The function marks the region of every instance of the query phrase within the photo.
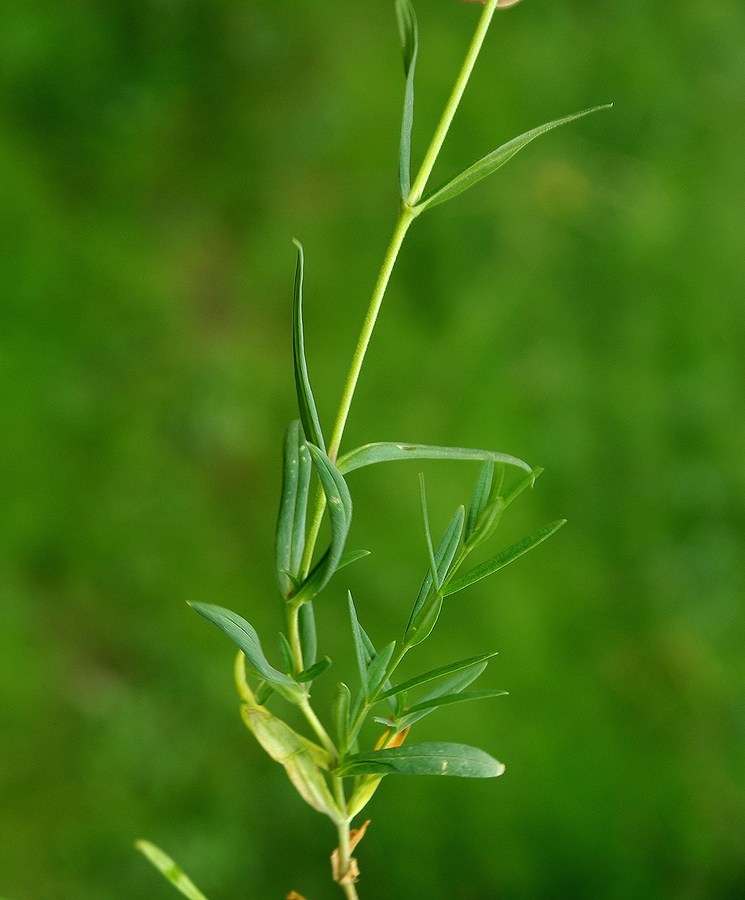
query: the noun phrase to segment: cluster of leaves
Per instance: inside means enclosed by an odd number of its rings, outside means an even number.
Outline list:
[[[272,757],[296,769],[288,774],[309,803],[336,821],[360,812],[362,798],[370,799],[369,781],[355,784],[349,806],[341,811],[315,768],[342,778],[392,774],[435,774],[488,778],[502,773],[502,765],[480,750],[453,743],[399,744],[395,738],[437,708],[457,702],[500,696],[504,691],[465,691],[484,670],[492,653],[453,662],[393,686],[391,678],[407,652],[427,638],[435,627],[445,598],[491,575],[545,540],[564,523],[557,520],[460,575],[459,571],[469,553],[492,536],[505,510],[541,473],[516,457],[496,451],[406,443],[382,442],[367,444],[342,455],[335,464],[327,454],[309,378],[304,346],[302,309],[303,253],[299,243],[294,295],[294,367],[300,418],[289,425],[285,438],[282,488],[276,540],[276,579],[289,614],[297,614],[298,649],[289,634],[280,635],[281,669],[269,663],[256,631],[242,616],[218,606],[195,603],[192,608],[221,629],[243,653],[252,686],[241,681],[248,725]],[[326,748],[302,738],[262,706],[274,692],[302,709],[309,702],[312,683],[332,665],[327,656],[318,659],[314,602],[336,572],[367,554],[346,549],[354,508],[345,476],[351,471],[378,463],[410,459],[481,460],[482,466],[468,510],[459,506],[435,550],[430,531],[422,479],[422,507],[429,564],[402,636],[377,650],[360,622],[351,594],[348,598],[353,645],[359,676],[359,689],[353,693],[345,682],[339,684],[334,712],[336,743]],[[314,473],[328,511],[330,530],[329,544],[311,568],[304,561],[307,548],[309,496]],[[378,704],[388,701],[389,715],[372,717],[388,728],[383,746],[360,752],[358,740],[364,722]],[[410,703],[409,692],[433,681],[438,683],[430,692]],[[522,470],[522,476],[505,488],[506,468]],[[271,740],[265,733],[270,722]],[[303,773],[296,771],[302,759]]]
[[[492,537],[506,509],[541,474],[519,458],[497,451],[394,442],[368,443],[337,457],[339,434],[333,448],[327,444],[318,415],[306,359],[303,320],[304,252],[298,241],[293,298],[293,361],[299,418],[288,425],[284,445],[282,489],[276,536],[276,578],[285,609],[286,631],[280,635],[279,664],[275,667],[268,659],[255,628],[240,615],[217,605],[194,603],[193,608],[227,635],[239,649],[236,678],[245,723],[268,754],[282,765],[303,799],[343,829],[365,807],[383,777],[390,774],[447,775],[465,777],[493,777],[502,774],[503,765],[484,751],[456,742],[407,742],[410,729],[435,710],[455,703],[494,698],[505,693],[499,690],[469,690],[495,653],[486,653],[454,661],[396,683],[395,675],[405,656],[433,633],[446,598],[497,572],[545,540],[563,525],[563,520],[553,522],[471,568],[463,567],[470,553]],[[333,739],[311,705],[311,685],[331,668],[331,659],[318,655],[315,602],[338,572],[367,554],[347,548],[354,508],[347,480],[348,473],[374,464],[411,459],[482,462],[469,505],[458,507],[438,543],[432,541],[423,476],[421,480],[421,506],[427,557],[426,571],[401,635],[378,649],[362,626],[353,598],[348,594],[351,640],[358,676],[356,690],[339,681],[332,713]],[[395,0],[403,53],[405,84],[398,171],[402,216],[407,224],[423,212],[453,198],[502,166],[537,136],[602,107],[596,107],[539,126],[502,145],[437,188],[423,192],[431,166],[426,159],[416,179],[411,180],[411,143],[414,109],[414,81],[419,45],[416,16],[410,0]],[[297,732],[266,706],[279,698],[299,708],[313,732],[313,740]],[[372,748],[362,748],[360,738],[364,723],[371,720],[385,727],[382,736]],[[315,553],[322,516],[328,515],[329,539],[323,552]],[[430,149],[433,163],[444,131]],[[310,499],[314,483],[316,500],[310,517]],[[517,470],[517,478],[508,480],[505,473]],[[167,866],[167,856],[155,864]],[[342,871],[339,880],[352,877]]]

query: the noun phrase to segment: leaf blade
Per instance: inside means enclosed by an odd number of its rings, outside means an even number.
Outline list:
[[[297,249],[297,258],[293,294],[293,357],[298,407],[306,438],[321,448],[326,449],[309,377],[305,350],[303,314],[304,250],[300,241],[293,239],[293,243]]]
[[[344,474],[375,463],[415,459],[492,461],[520,468],[530,473],[532,470],[528,463],[514,456],[502,452],[479,449],[438,446],[403,442],[375,442],[358,447],[343,455],[337,462],[337,467]]]
[[[284,441],[281,497],[275,537],[275,556],[277,581],[283,597],[288,598],[293,589],[293,579],[298,577],[305,541],[305,528],[311,469],[311,458],[304,439],[300,420],[294,420],[287,428]]]
[[[335,773],[342,776],[374,774],[384,775],[398,774],[434,775],[479,778],[497,777],[504,772],[504,765],[483,751],[467,745],[443,742],[428,742],[391,748],[349,756]]]
[[[298,734],[283,721],[263,707],[253,707],[243,703],[241,711],[244,722],[267,753],[284,767],[287,775],[303,799],[316,810],[323,813],[336,822],[341,821],[343,817],[334,798],[331,794],[320,768],[322,761],[327,766],[327,755],[324,750]]]
[[[216,605],[197,602],[189,603],[192,609],[214,625],[236,644],[259,675],[287,697],[295,698],[303,693],[294,680],[274,667],[268,662],[255,629],[244,619],[232,611]]]
[[[438,697],[420,701],[409,708],[409,713],[415,713],[427,710],[427,711],[439,708],[440,706],[480,699],[490,699],[501,696],[505,696],[508,692],[503,690],[491,689],[493,690],[469,691],[464,691],[448,694],[444,694]]]
[[[410,192],[411,143],[414,109],[414,86],[415,72],[418,53],[418,31],[417,20],[411,0],[396,0],[396,15],[404,62],[405,86],[399,152],[399,184],[401,200],[405,200]]]
[[[496,656],[498,652],[494,651],[489,653],[467,658],[427,671],[385,691],[378,696],[377,701],[383,700],[409,690],[436,679],[475,666]]]
[[[307,445],[323,491],[325,495],[331,528],[331,538],[329,547],[301,587],[291,597],[292,603],[305,603],[322,590],[340,566],[352,519],[352,499],[343,476],[335,465],[321,448],[308,441]]]
[[[351,591],[348,591],[348,604],[353,636],[353,641],[361,688],[362,696],[366,699],[368,695],[368,679],[367,674],[369,661],[369,657],[363,640],[361,628],[352,596]]]
[[[443,595],[448,596],[464,589],[503,568],[550,537],[566,523],[566,519],[560,519],[524,538],[468,572],[443,587]]]
[[[188,900],[208,900],[177,864],[163,851],[157,846],[146,840],[136,840],[135,846],[164,877]]]
[[[613,104],[602,104],[556,119],[530,130],[507,142],[488,154],[447,182],[427,195],[412,208],[418,213],[453,198],[498,169],[528,144],[538,137],[553,129],[598,111],[610,108]]]

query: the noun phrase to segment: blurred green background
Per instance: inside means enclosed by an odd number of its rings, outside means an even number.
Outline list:
[[[329,422],[396,209],[396,161],[403,75],[391,1],[352,5],[335,0],[110,0],[106,3],[5,0],[0,9],[0,235],[2,310],[0,333],[0,893],[11,900],[69,900],[176,896],[131,846],[146,836],[174,854],[211,898],[280,898],[293,888],[312,899],[336,896],[327,871],[333,830],[300,802],[238,721],[228,642],[186,607],[187,599],[221,603],[249,617],[271,648],[281,620],[273,576],[273,535],[283,429],[295,413],[289,337],[294,235],[306,244],[307,349],[322,417]],[[385,782],[369,809],[373,823],[359,850],[366,898],[739,898],[745,896],[744,411],[745,6],[737,2],[531,2],[498,16],[435,175],[444,178],[507,139],[550,118],[612,99],[616,107],[543,138],[482,186],[416,221],[400,259],[349,424],[347,445],[381,438],[485,446],[512,452],[548,470],[502,526],[501,546],[560,515],[570,520],[557,537],[503,573],[452,600],[436,633],[407,672],[473,653],[500,650],[481,684],[511,691],[490,705],[438,713],[421,724],[420,739],[458,740],[482,746],[507,764],[505,777],[489,782],[411,779]],[[340,577],[319,609],[323,647],[338,659],[327,683],[352,675],[343,589],[352,586],[366,628],[381,644],[400,633],[425,565],[418,509],[417,466],[406,464],[351,475],[357,513],[350,544],[375,554]],[[471,34],[478,7],[445,0],[418,0],[421,40],[414,155],[420,157]],[[474,466],[425,465],[435,528],[470,494]]]

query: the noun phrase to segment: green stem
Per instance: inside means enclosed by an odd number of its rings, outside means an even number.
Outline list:
[[[416,214],[404,205],[401,210],[373,292],[371,300],[354,353],[351,366],[346,380],[339,409],[332,433],[328,454],[332,462],[336,459],[360,373],[387,287],[399,252],[408,229]]]
[[[421,198],[450,127],[475,64],[499,0],[487,0],[481,15],[461,69],[442,115],[406,202],[410,206],[414,206]]]
[[[377,691],[367,699],[360,710],[354,722],[349,729],[349,734],[345,742],[345,746],[350,746],[356,738],[371,708],[377,701],[377,697],[382,692],[385,685],[390,679],[400,663],[411,648],[404,643],[394,655],[389,663],[384,676]]]
[[[330,765],[332,768],[338,764],[338,751],[333,741],[324,727],[318,718],[309,701],[308,697],[305,697],[297,704],[313,730],[328,753],[330,758]]]
[[[336,460],[352,402],[364,360],[397,257],[408,229],[416,214],[406,206],[402,206],[395,228],[376,282],[348,373],[328,450],[329,459]],[[314,514],[306,543],[301,566],[301,577],[305,578],[309,572],[326,505],[325,495],[319,491]]]
[[[362,367],[397,257],[409,227],[419,213],[414,207],[422,196],[462,97],[494,14],[498,0],[486,0],[473,37],[467,51],[464,62],[408,197],[403,204],[378,276],[346,379],[328,450],[329,459],[336,461]],[[326,505],[325,495],[319,491],[312,522],[309,530],[301,566],[302,578],[308,576]],[[293,645],[296,666],[303,666],[298,640],[297,648]]]
[[[299,629],[299,606],[290,605],[288,609],[287,617],[289,641],[293,656],[293,661],[295,669],[295,675],[299,675],[303,671],[304,665]]]

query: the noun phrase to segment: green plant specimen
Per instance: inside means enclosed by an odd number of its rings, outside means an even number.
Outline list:
[[[351,828],[386,775],[445,775],[475,778],[493,778],[505,771],[502,763],[480,749],[453,742],[416,742],[408,735],[417,722],[439,708],[455,703],[495,698],[504,691],[468,689],[488,666],[489,653],[449,662],[400,682],[397,669],[405,657],[432,634],[446,599],[504,567],[554,534],[565,522],[557,520],[470,569],[464,566],[471,551],[492,537],[507,507],[534,483],[541,471],[504,452],[384,441],[369,444],[341,453],[342,438],[364,359],[401,245],[412,222],[425,211],[456,196],[499,168],[537,136],[603,107],[594,107],[539,126],[502,145],[441,186],[428,190],[428,182],[497,7],[513,5],[517,0],[486,0],[462,67],[419,170],[411,177],[411,141],[418,42],[417,22],[411,1],[396,0],[396,13],[403,51],[405,86],[398,173],[401,200],[398,218],[377,280],[344,386],[338,412],[328,437],[322,428],[312,390],[304,346],[303,315],[304,252],[298,241],[293,302],[293,359],[299,418],[289,425],[285,437],[283,475],[276,539],[276,575],[286,618],[277,667],[268,660],[257,632],[241,615],[218,606],[196,603],[192,607],[238,646],[235,676],[243,720],[261,746],[284,770],[302,799],[333,822],[339,844],[332,855],[332,876],[349,900],[357,897],[358,866],[352,854],[366,827]],[[375,647],[364,628],[351,593],[347,593],[351,640],[358,673],[355,685],[339,682],[332,709],[319,713],[311,699],[314,680],[327,676],[332,660],[318,653],[314,604],[339,571],[367,554],[346,548],[354,509],[346,478],[351,471],[374,464],[409,459],[443,459],[482,462],[469,505],[458,507],[439,542],[430,532],[424,479],[420,476],[421,511],[428,564],[407,621],[385,646]],[[185,897],[204,897],[171,859],[148,842],[138,842],[138,847]],[[308,734],[299,733],[282,719],[282,706],[296,706],[308,725]],[[369,719],[384,729],[373,746],[366,746],[360,736]],[[329,546],[317,547],[324,518],[329,524]]]

